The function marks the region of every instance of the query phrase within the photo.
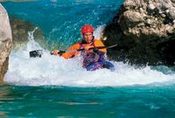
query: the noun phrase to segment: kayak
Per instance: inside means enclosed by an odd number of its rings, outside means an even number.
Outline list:
[[[104,61],[106,62],[95,62],[90,64],[85,67],[87,71],[96,71],[94,70],[105,68],[110,70],[113,71],[115,70],[114,65],[110,62],[108,61]]]
[[[105,60],[104,55],[105,54],[98,52],[100,53],[96,53],[93,52],[86,54],[83,56],[83,67],[86,68],[87,71],[93,71],[98,69],[105,68],[112,70],[116,70],[114,69],[114,65],[110,62]]]
[[[105,68],[110,70],[113,71],[115,70],[114,65],[110,62],[105,60],[104,58],[104,54],[99,52],[98,53],[90,52],[92,53],[84,54],[83,55],[83,67],[86,68],[87,71],[96,71],[94,70]],[[40,57],[41,59],[43,52],[42,50],[33,50],[35,51],[30,51],[29,54],[30,57]]]

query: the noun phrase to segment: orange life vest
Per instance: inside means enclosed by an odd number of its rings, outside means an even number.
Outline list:
[[[82,48],[85,48],[86,46],[99,47],[105,46],[101,40],[94,39],[93,43],[91,44],[81,43],[79,42],[69,47],[67,51],[60,56],[65,57],[63,58],[68,59],[78,55],[80,55],[80,51],[75,51]],[[107,50],[105,47],[104,49],[100,49],[98,50],[104,53],[108,52],[107,51]]]

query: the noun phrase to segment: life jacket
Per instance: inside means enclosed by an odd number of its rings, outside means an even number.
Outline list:
[[[81,54],[83,58],[83,67],[85,67],[85,69],[88,65],[93,64],[100,61],[98,60],[101,58],[101,54],[103,54],[99,52],[102,52],[97,50],[96,51],[92,50],[88,51],[85,50],[81,52]],[[95,46],[95,41],[94,39],[92,43],[87,43],[89,44],[85,43],[82,42],[81,44],[80,42],[81,48],[85,48],[86,46],[90,46],[94,47],[95,50],[96,45]]]
[[[82,49],[86,47],[86,46],[90,46],[90,45],[94,47],[100,47],[104,46],[103,42],[100,40],[94,39],[92,44],[88,44],[83,42],[83,41],[77,43],[69,47],[67,51],[60,56],[65,57],[63,58],[68,59],[81,54],[80,51],[76,51],[79,49]],[[100,52],[106,53],[107,52],[106,48],[102,49],[99,49]]]

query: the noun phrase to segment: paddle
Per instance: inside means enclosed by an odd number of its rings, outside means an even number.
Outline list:
[[[116,44],[114,45],[109,46],[105,47],[107,46],[102,46],[89,48],[89,50],[96,49],[94,48],[99,49],[105,49],[103,48],[109,49],[117,46],[119,44]],[[84,51],[86,49],[77,49],[79,50],[75,50],[78,51]]]
[[[29,54],[30,57],[42,57],[43,52],[41,51],[43,50],[32,50],[34,51],[30,51]],[[102,46],[89,48],[89,50],[96,49],[105,49],[103,48],[109,49],[117,46],[119,44],[115,44],[110,46],[105,47],[107,46]],[[71,53],[73,51],[83,51],[86,49],[82,48],[84,49],[72,50],[71,49]],[[61,49],[58,53],[58,54],[62,54],[66,52],[67,51],[63,51]],[[52,51],[50,54],[53,55]],[[70,51],[69,50],[69,52],[70,52]]]

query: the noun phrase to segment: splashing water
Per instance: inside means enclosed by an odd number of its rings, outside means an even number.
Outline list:
[[[80,39],[80,29],[82,25],[87,23],[91,24],[96,28],[95,35],[96,38],[101,37],[104,26],[113,18],[124,1],[125,0],[31,0],[32,2],[6,2],[2,3],[10,15],[29,22],[36,26],[43,31],[46,41],[50,47],[41,47],[35,40],[34,34],[37,29],[36,27],[33,31],[28,32],[28,43],[17,51],[13,50],[9,59],[9,69],[5,77],[5,84],[0,86],[0,117],[71,117],[110,118],[126,118],[130,117],[149,118],[161,117],[168,118],[174,118],[175,110],[175,80],[175,73],[172,68],[167,67],[163,65],[159,66],[147,67],[139,69],[121,62],[112,62],[115,66],[116,70],[112,72],[112,71],[105,69],[100,69],[96,71],[90,72],[83,68],[82,65],[81,57],[67,60],[63,59],[63,58],[50,55],[49,49],[53,49],[54,46],[60,49],[65,49],[72,44]],[[29,58],[29,52],[33,50],[43,50],[42,58]],[[12,1],[18,1],[16,0],[9,0]]]
[[[111,71],[107,69],[100,69],[96,71],[87,71],[83,68],[81,64],[82,62],[80,56],[73,59],[66,60],[60,57],[50,55],[49,51],[44,49],[36,42],[35,42],[33,34],[37,28],[34,29],[34,30],[28,33],[28,38],[29,40],[26,46],[22,48],[17,51],[13,51],[10,56],[9,65],[9,69],[5,77],[5,82],[12,84],[19,85],[36,86],[47,85],[70,86],[84,87],[107,86],[115,86],[138,85],[142,85],[156,83],[160,83],[171,82],[175,79],[175,74],[164,74],[161,72],[156,70],[152,70],[149,66],[141,69],[137,69],[132,66],[125,64],[121,62],[117,62],[111,61],[115,66],[115,71]],[[29,51],[37,49],[42,49],[43,53],[42,58],[29,58]],[[100,33],[101,29],[97,28],[96,32]]]

